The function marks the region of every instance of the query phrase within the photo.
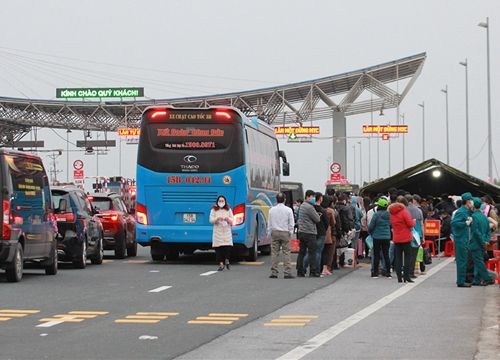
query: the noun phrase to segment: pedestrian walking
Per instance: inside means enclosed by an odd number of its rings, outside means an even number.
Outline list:
[[[233,245],[231,228],[233,223],[233,213],[225,197],[221,195],[217,198],[216,203],[211,210],[209,220],[213,226],[212,246],[215,250],[216,254],[216,260],[219,264],[218,271],[223,271],[225,266],[229,271],[230,267],[230,263],[229,261]]]
[[[470,226],[472,222],[472,195],[469,191],[461,195],[462,201],[462,206],[456,211],[452,217],[451,225],[452,227],[452,232],[455,245],[455,255],[457,274],[457,279],[456,281],[457,287],[471,287],[471,284],[466,282],[467,262],[470,243]]]
[[[387,210],[388,202],[385,198],[381,198],[376,202],[377,210],[373,216],[368,226],[368,230],[373,239],[373,249],[374,263],[371,276],[374,278],[378,278],[379,274],[380,253],[383,255],[385,268],[383,272],[384,277],[392,278],[391,273],[389,255],[389,249],[391,237],[391,230],[390,215]]]
[[[470,250],[474,264],[474,279],[471,285],[484,286],[494,283],[491,278],[485,266],[484,259],[484,253],[486,245],[490,242],[491,236],[488,218],[481,210],[481,199],[477,198],[473,198],[474,211],[472,215],[471,232]]]
[[[352,239],[349,235],[354,233],[354,229],[353,208],[347,205],[347,200],[348,196],[344,194],[340,194],[336,203],[335,208],[339,216],[341,232],[340,237],[337,241],[337,246],[338,266],[344,267],[345,263],[345,253],[346,249],[349,245],[349,243]]]
[[[394,265],[398,280],[398,282],[414,282],[410,277],[410,268],[412,251],[411,246],[412,237],[411,230],[415,225],[415,220],[412,219],[410,214],[406,208],[408,203],[404,196],[398,196],[395,203],[391,204],[388,209],[390,214],[390,221],[393,231],[393,237],[395,256]],[[402,274],[402,267],[403,269],[403,277]]]
[[[307,253],[311,259],[315,259],[316,249],[317,228],[316,225],[320,221],[320,217],[314,207],[316,200],[316,193],[311,190],[307,190],[305,195],[305,200],[301,205],[299,209],[298,226],[299,252],[297,260],[297,277],[304,277],[307,269],[304,268],[304,258]],[[310,261],[310,277],[320,277],[319,271],[316,267],[317,261]]]
[[[293,210],[285,205],[286,196],[281,192],[276,195],[277,204],[269,210],[268,234],[271,238],[271,249],[272,261],[270,278],[277,278],[279,273],[278,268],[280,249],[283,257],[284,273],[284,279],[291,279],[295,277],[291,274],[290,239],[293,234],[295,225]]]

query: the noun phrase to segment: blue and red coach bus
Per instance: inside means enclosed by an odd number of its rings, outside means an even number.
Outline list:
[[[189,254],[197,250],[211,249],[212,226],[209,222],[209,215],[218,195],[225,195],[235,215],[232,231],[235,248],[243,253],[249,260],[256,261],[259,249],[262,253],[270,253],[270,241],[266,234],[267,220],[270,207],[276,202],[275,197],[280,185],[280,158],[283,158],[283,175],[289,175],[289,166],[284,152],[279,150],[277,139],[272,128],[257,118],[249,118],[237,109],[228,107],[193,108],[150,107],[143,113],[139,143],[137,163],[136,235],[138,244],[151,247],[151,257],[156,261],[177,259],[180,253]]]

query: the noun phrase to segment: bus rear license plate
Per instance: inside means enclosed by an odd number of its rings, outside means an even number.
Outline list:
[[[195,223],[196,221],[196,214],[192,213],[187,213],[183,214],[183,219],[184,223]]]

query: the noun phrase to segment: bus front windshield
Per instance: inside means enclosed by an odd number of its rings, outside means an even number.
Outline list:
[[[142,124],[140,144],[138,154],[138,164],[153,171],[164,173],[214,173],[227,171],[243,165],[244,160],[242,126],[238,118],[230,121],[210,120],[169,120],[158,122],[148,121],[144,119]]]

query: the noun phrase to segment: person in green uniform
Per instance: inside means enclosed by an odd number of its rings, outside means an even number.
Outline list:
[[[467,192],[461,195],[462,201],[462,205],[455,213],[451,222],[452,231],[455,245],[455,256],[457,272],[457,281],[456,283],[458,287],[471,287],[471,284],[465,282],[467,263],[470,239],[470,228],[472,221],[472,211],[473,205],[472,200],[472,196],[470,192]]]
[[[472,285],[485,286],[492,283],[492,280],[486,268],[484,261],[484,252],[485,246],[490,240],[491,235],[490,231],[488,218],[484,215],[480,209],[481,207],[481,199],[475,197],[473,199],[474,211],[472,215],[470,249],[474,265],[474,280]]]

